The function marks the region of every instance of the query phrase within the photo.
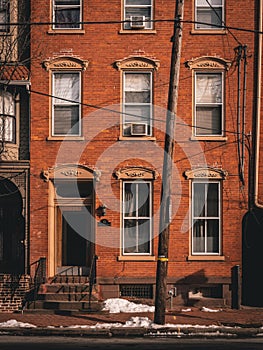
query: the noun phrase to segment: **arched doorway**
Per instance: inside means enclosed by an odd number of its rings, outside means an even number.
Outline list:
[[[25,267],[24,247],[25,231],[25,221],[22,212],[23,205],[21,193],[18,188],[13,182],[6,178],[0,177],[0,273],[20,274],[24,273]]]

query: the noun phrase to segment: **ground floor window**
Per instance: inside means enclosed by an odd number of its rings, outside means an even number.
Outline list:
[[[143,255],[147,254],[151,254],[152,250],[152,208],[152,183],[149,181],[123,181],[123,195],[122,228],[122,248],[123,254],[139,254]]]

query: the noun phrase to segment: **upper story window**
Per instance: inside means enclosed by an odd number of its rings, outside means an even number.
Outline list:
[[[152,23],[153,15],[153,0],[124,0],[124,17],[123,15],[124,21],[123,29],[132,30],[142,30],[147,29],[145,30],[153,29],[153,21]]]
[[[152,76],[151,72],[124,72],[123,81],[123,136],[151,136],[152,132]]]
[[[224,22],[224,0],[195,0],[195,29],[198,30],[222,30],[223,28],[221,27]]]
[[[80,97],[81,93],[80,88],[80,72],[55,72],[52,74],[53,84],[53,90],[52,95],[54,96],[52,100],[52,136],[61,136],[65,135],[80,136],[81,132],[81,119]]]
[[[225,71],[229,69],[231,63],[221,58],[208,56],[208,57],[203,56],[186,62],[186,65],[193,70],[194,85],[193,108],[193,138],[209,140],[225,140],[225,122],[224,118],[225,100],[224,95]]]
[[[0,92],[0,141],[2,142],[15,143],[16,141],[16,121],[15,112],[16,114],[15,107],[15,99],[14,95],[9,92],[2,90]]]
[[[3,32],[9,32],[10,13],[10,1],[8,0],[0,0],[0,33]]]
[[[121,125],[121,137],[138,138],[149,137],[153,136],[153,77],[154,70],[157,70],[159,66],[159,61],[146,58],[147,57],[130,57],[114,63],[121,72],[122,86],[122,102]]]
[[[63,56],[47,60],[43,62],[43,65],[47,71],[50,71],[51,86],[52,88],[51,93],[52,97],[50,100],[51,103],[50,108],[50,126],[48,139],[57,140],[63,140],[67,137],[72,140],[73,138],[78,139],[82,138],[82,111],[81,107],[82,95],[81,83],[82,79],[82,72],[88,67],[88,61],[84,61],[70,56]]]
[[[223,72],[216,73],[196,72],[195,75],[195,119],[194,126],[195,124],[194,132],[195,136],[206,136],[204,135],[212,136],[216,135],[221,137],[223,134]]]
[[[81,0],[53,0],[53,23],[54,21],[53,29],[81,29],[82,27],[81,23],[80,22],[82,21]]]

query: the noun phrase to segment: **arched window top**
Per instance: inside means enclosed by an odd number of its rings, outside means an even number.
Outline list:
[[[156,179],[158,175],[156,171],[155,170],[144,167],[126,167],[116,170],[115,173],[114,173],[117,179],[129,179],[131,180],[136,179],[136,180],[140,179],[144,180],[146,179],[151,180]]]
[[[67,70],[65,71],[74,70],[84,70],[88,67],[89,61],[79,59],[79,58],[67,56],[60,56],[62,57],[57,57],[49,60],[45,60],[43,63],[44,68],[48,71],[51,70]]]
[[[230,61],[218,57],[212,56],[200,56],[202,57],[195,58],[185,62],[186,67],[197,70],[198,69],[202,70],[206,69],[229,70],[231,63]]]
[[[134,69],[139,70],[158,70],[160,64],[158,60],[142,56],[131,56],[121,60],[115,61],[115,67],[119,70],[130,70]]]
[[[185,171],[184,176],[185,174],[186,179],[191,179],[189,180],[197,179],[221,180],[223,180],[226,178],[227,174],[227,172],[221,169],[220,169],[208,167],[206,168],[201,168],[193,169]]]
[[[61,180],[69,180],[73,179],[82,180],[86,180],[90,179],[91,180],[96,179],[94,180],[99,181],[101,175],[100,171],[93,169],[83,165],[69,164],[64,164],[66,165],[62,165],[44,170],[42,171],[42,175],[45,181],[54,180],[52,181]]]

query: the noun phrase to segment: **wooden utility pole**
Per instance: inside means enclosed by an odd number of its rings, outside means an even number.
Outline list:
[[[165,313],[167,293],[166,287],[167,283],[168,253],[169,240],[170,222],[170,215],[172,175],[174,144],[175,118],[177,110],[178,90],[181,52],[182,32],[182,22],[183,16],[184,0],[176,0],[174,30],[172,41],[173,41],[171,58],[170,79],[167,111],[166,120],[166,131],[164,151],[164,158],[162,178],[162,188],[160,212],[160,229],[158,249],[158,256],[156,278],[155,316],[154,317],[154,322],[158,324],[165,324]]]

